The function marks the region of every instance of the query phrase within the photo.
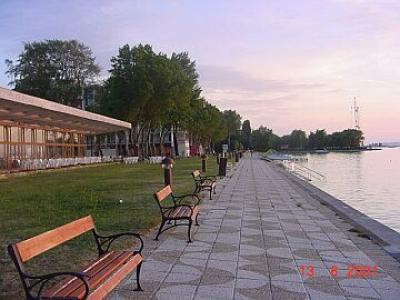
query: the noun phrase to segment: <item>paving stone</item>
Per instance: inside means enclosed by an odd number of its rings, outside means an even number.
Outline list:
[[[344,287],[362,287],[367,288],[371,287],[371,284],[365,279],[357,279],[345,278],[343,279],[339,279],[338,282],[339,286]]]
[[[380,296],[373,288],[369,287],[342,287],[342,289],[345,293],[346,296],[359,297],[375,299],[379,299],[381,298]]]
[[[233,281],[223,285],[220,284],[204,285],[202,281],[201,285],[197,288],[196,296],[205,297],[209,297],[209,299],[215,299],[213,298],[222,299],[233,299],[234,289],[234,283]]]
[[[272,296],[274,300],[286,300],[286,299],[290,300],[305,299],[309,299],[309,296],[303,284],[301,283],[290,282],[282,281],[272,281],[271,286]]]
[[[234,299],[247,299],[264,300],[272,299],[272,295],[269,280],[258,280],[242,279],[238,279],[236,282],[235,295]]]
[[[381,299],[388,300],[398,300],[400,297],[399,298],[400,293],[399,290],[381,289],[376,289],[377,293],[383,298]]]

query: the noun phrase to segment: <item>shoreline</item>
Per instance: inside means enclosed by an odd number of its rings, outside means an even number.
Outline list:
[[[381,151],[384,149],[382,148],[367,148],[363,149],[327,149],[327,152],[321,153],[315,152],[315,150],[283,150],[279,152],[290,154],[297,154],[295,153],[304,154],[309,154],[307,153],[314,154],[326,154],[331,152],[340,153],[355,153],[369,151]]]
[[[312,198],[322,204],[327,206],[357,229],[369,235],[373,241],[377,242],[385,251],[398,261],[400,261],[400,233],[361,212],[328,193],[309,183],[296,177],[286,170],[272,163],[271,166],[291,182],[308,194]]]

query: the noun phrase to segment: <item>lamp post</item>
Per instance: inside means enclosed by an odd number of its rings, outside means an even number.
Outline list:
[[[172,170],[174,162],[175,161],[168,156],[166,156],[161,162],[161,166],[164,170],[164,182],[165,186],[171,185],[172,187]]]
[[[207,171],[207,161],[208,157],[205,153],[201,155],[202,165],[202,171],[203,173]]]

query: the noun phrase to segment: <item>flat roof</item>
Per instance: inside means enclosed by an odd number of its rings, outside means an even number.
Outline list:
[[[94,134],[112,132],[130,129],[132,124],[105,116],[61,104],[0,87],[0,121],[4,124],[8,123],[18,125],[35,125],[43,128],[47,127],[50,129],[65,129]]]

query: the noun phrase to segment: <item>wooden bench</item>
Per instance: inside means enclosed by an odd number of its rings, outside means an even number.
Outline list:
[[[97,233],[94,222],[91,216],[85,217],[16,244],[8,246],[8,251],[18,271],[27,299],[55,299],[59,300],[88,299],[103,299],[126,277],[136,268],[137,276],[137,286],[136,290],[142,291],[139,280],[141,267],[143,259],[141,252],[143,248],[143,242],[139,234],[130,232],[117,234],[108,236],[102,236]],[[89,231],[93,232],[99,256],[95,261],[90,264],[81,272],[60,272],[43,275],[36,275],[28,274],[24,268],[24,263],[33,258],[65,242],[81,235]],[[120,251],[111,251],[110,246],[117,238],[128,236],[137,239],[140,243],[138,250]]]
[[[190,194],[179,196],[173,195],[170,184],[161,190],[154,194],[154,197],[157,202],[162,218],[160,226],[155,240],[158,240],[159,235],[163,232],[167,230],[176,226],[183,225],[188,225],[188,242],[192,242],[191,237],[191,230],[192,222],[195,221],[196,226],[199,226],[198,222],[199,208],[200,199],[197,194]],[[195,202],[190,204],[182,204],[181,201],[187,198],[195,199]],[[166,199],[172,199],[172,206],[166,206],[162,205],[162,201],[168,200]],[[163,229],[164,225],[168,222],[170,225],[173,220],[174,224],[168,227]],[[186,223],[177,223],[177,221],[189,221]]]
[[[216,180],[217,180],[215,176],[202,176],[200,171],[199,170],[195,170],[191,173],[195,183],[195,188],[194,193],[199,193],[202,191],[208,191],[209,193],[209,199],[212,200],[212,193],[213,191],[215,195],[216,193]]]

